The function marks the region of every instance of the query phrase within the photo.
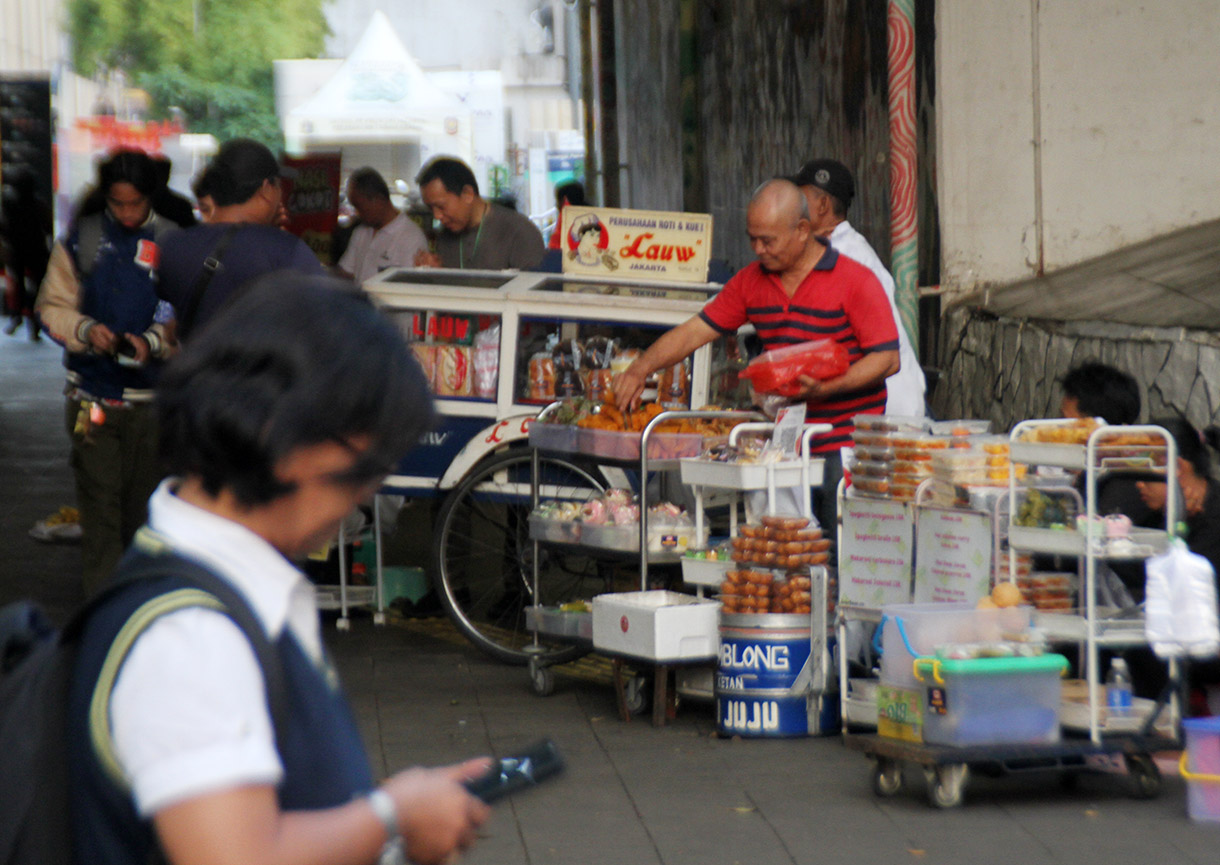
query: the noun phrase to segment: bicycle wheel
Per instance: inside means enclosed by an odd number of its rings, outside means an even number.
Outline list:
[[[505,663],[527,664],[534,635],[525,626],[525,607],[535,604],[550,606],[612,590],[613,569],[578,551],[554,546],[540,546],[538,597],[533,592],[533,545],[529,537],[528,518],[531,508],[531,451],[521,448],[496,454],[477,466],[449,493],[438,516],[434,539],[435,570],[439,599],[458,628],[481,650]],[[602,492],[607,486],[596,476],[596,468],[587,469],[566,460],[542,456],[539,462],[540,498],[582,502]],[[587,647],[542,638],[541,656],[547,663],[560,663],[586,653]]]

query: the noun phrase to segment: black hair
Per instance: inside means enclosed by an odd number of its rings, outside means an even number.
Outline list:
[[[424,166],[416,177],[416,182],[421,189],[434,180],[440,179],[445,189],[452,194],[460,195],[466,186],[470,186],[477,196],[479,192],[478,183],[470,167],[460,160],[452,157],[440,156],[432,159]]]
[[[172,172],[172,161],[166,156],[162,154],[158,154],[151,157],[159,180],[162,187],[168,187]]]
[[[1172,435],[1176,444],[1178,456],[1190,463],[1197,475],[1211,481],[1211,461],[1207,446],[1216,447],[1220,440],[1220,431],[1215,427],[1209,427],[1201,433],[1187,420],[1179,416],[1153,419],[1152,424],[1162,427]]]
[[[557,208],[561,208],[566,204],[574,206],[584,206],[588,204],[582,182],[572,180],[556,186],[555,192]]]
[[[103,212],[106,208],[106,200],[113,186],[119,182],[129,183],[143,196],[151,200],[159,192],[161,185],[154,162],[145,152],[133,149],[120,149],[114,151],[98,165],[98,181],[85,195],[77,207],[74,222],[85,216]]]
[[[344,280],[278,271],[253,282],[215,318],[165,367],[156,391],[161,457],[170,473],[196,477],[211,496],[227,489],[245,506],[263,505],[292,492],[294,486],[275,476],[276,466],[296,449],[328,442],[350,442],[355,436],[369,439],[355,465],[338,480],[360,484],[387,474],[432,423],[432,402],[424,375],[394,324],[379,312],[361,291]]]
[[[588,220],[577,232],[577,238],[580,239],[586,234],[595,231],[600,233],[604,231],[604,226],[595,216],[592,220]]]
[[[357,190],[362,194],[371,198],[391,199],[389,188],[385,180],[374,168],[366,166],[355,170],[349,177],[349,187]]]
[[[1076,400],[1082,415],[1089,417],[1099,417],[1111,424],[1132,424],[1137,422],[1141,411],[1141,400],[1138,384],[1132,376],[1116,368],[1096,362],[1087,362],[1067,371],[1061,382],[1065,395]]]
[[[213,176],[209,168],[205,167],[195,178],[191,184],[191,189],[197,201],[212,194],[212,188]]]

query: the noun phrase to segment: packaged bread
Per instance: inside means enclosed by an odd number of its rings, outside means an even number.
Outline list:
[[[435,391],[436,351],[437,346],[428,343],[418,342],[412,342],[411,348],[431,388]]]
[[[529,381],[528,398],[535,401],[552,401],[555,397],[555,380],[554,361],[549,353],[537,353],[530,358],[528,366],[529,374]]]
[[[456,396],[472,396],[474,392],[473,385],[473,374],[472,351],[470,347],[453,345],[436,346],[435,377],[434,388],[436,395],[441,397]]]

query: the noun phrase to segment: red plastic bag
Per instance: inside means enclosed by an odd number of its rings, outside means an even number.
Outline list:
[[[823,339],[797,344],[766,352],[755,359],[739,374],[739,378],[750,379],[756,392],[776,394],[789,397],[796,396],[802,389],[799,379],[803,375],[818,380],[830,380],[846,372],[849,366],[847,351],[841,344],[832,340]]]

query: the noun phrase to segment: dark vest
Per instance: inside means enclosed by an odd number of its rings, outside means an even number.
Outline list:
[[[90,736],[89,709],[107,654],[127,620],[148,601],[184,587],[182,581],[169,577],[133,584],[96,612],[83,633],[77,667],[69,695],[68,738],[72,770],[72,817],[76,863],[93,865],[136,865],[161,860],[150,822],[137,815],[131,793],[106,771]],[[294,638],[285,630],[276,645],[284,670],[288,707],[282,739],[275,744],[285,771],[276,792],[281,810],[319,809],[341,805],[373,789],[373,779],[358,728],[332,670],[318,670]]]

